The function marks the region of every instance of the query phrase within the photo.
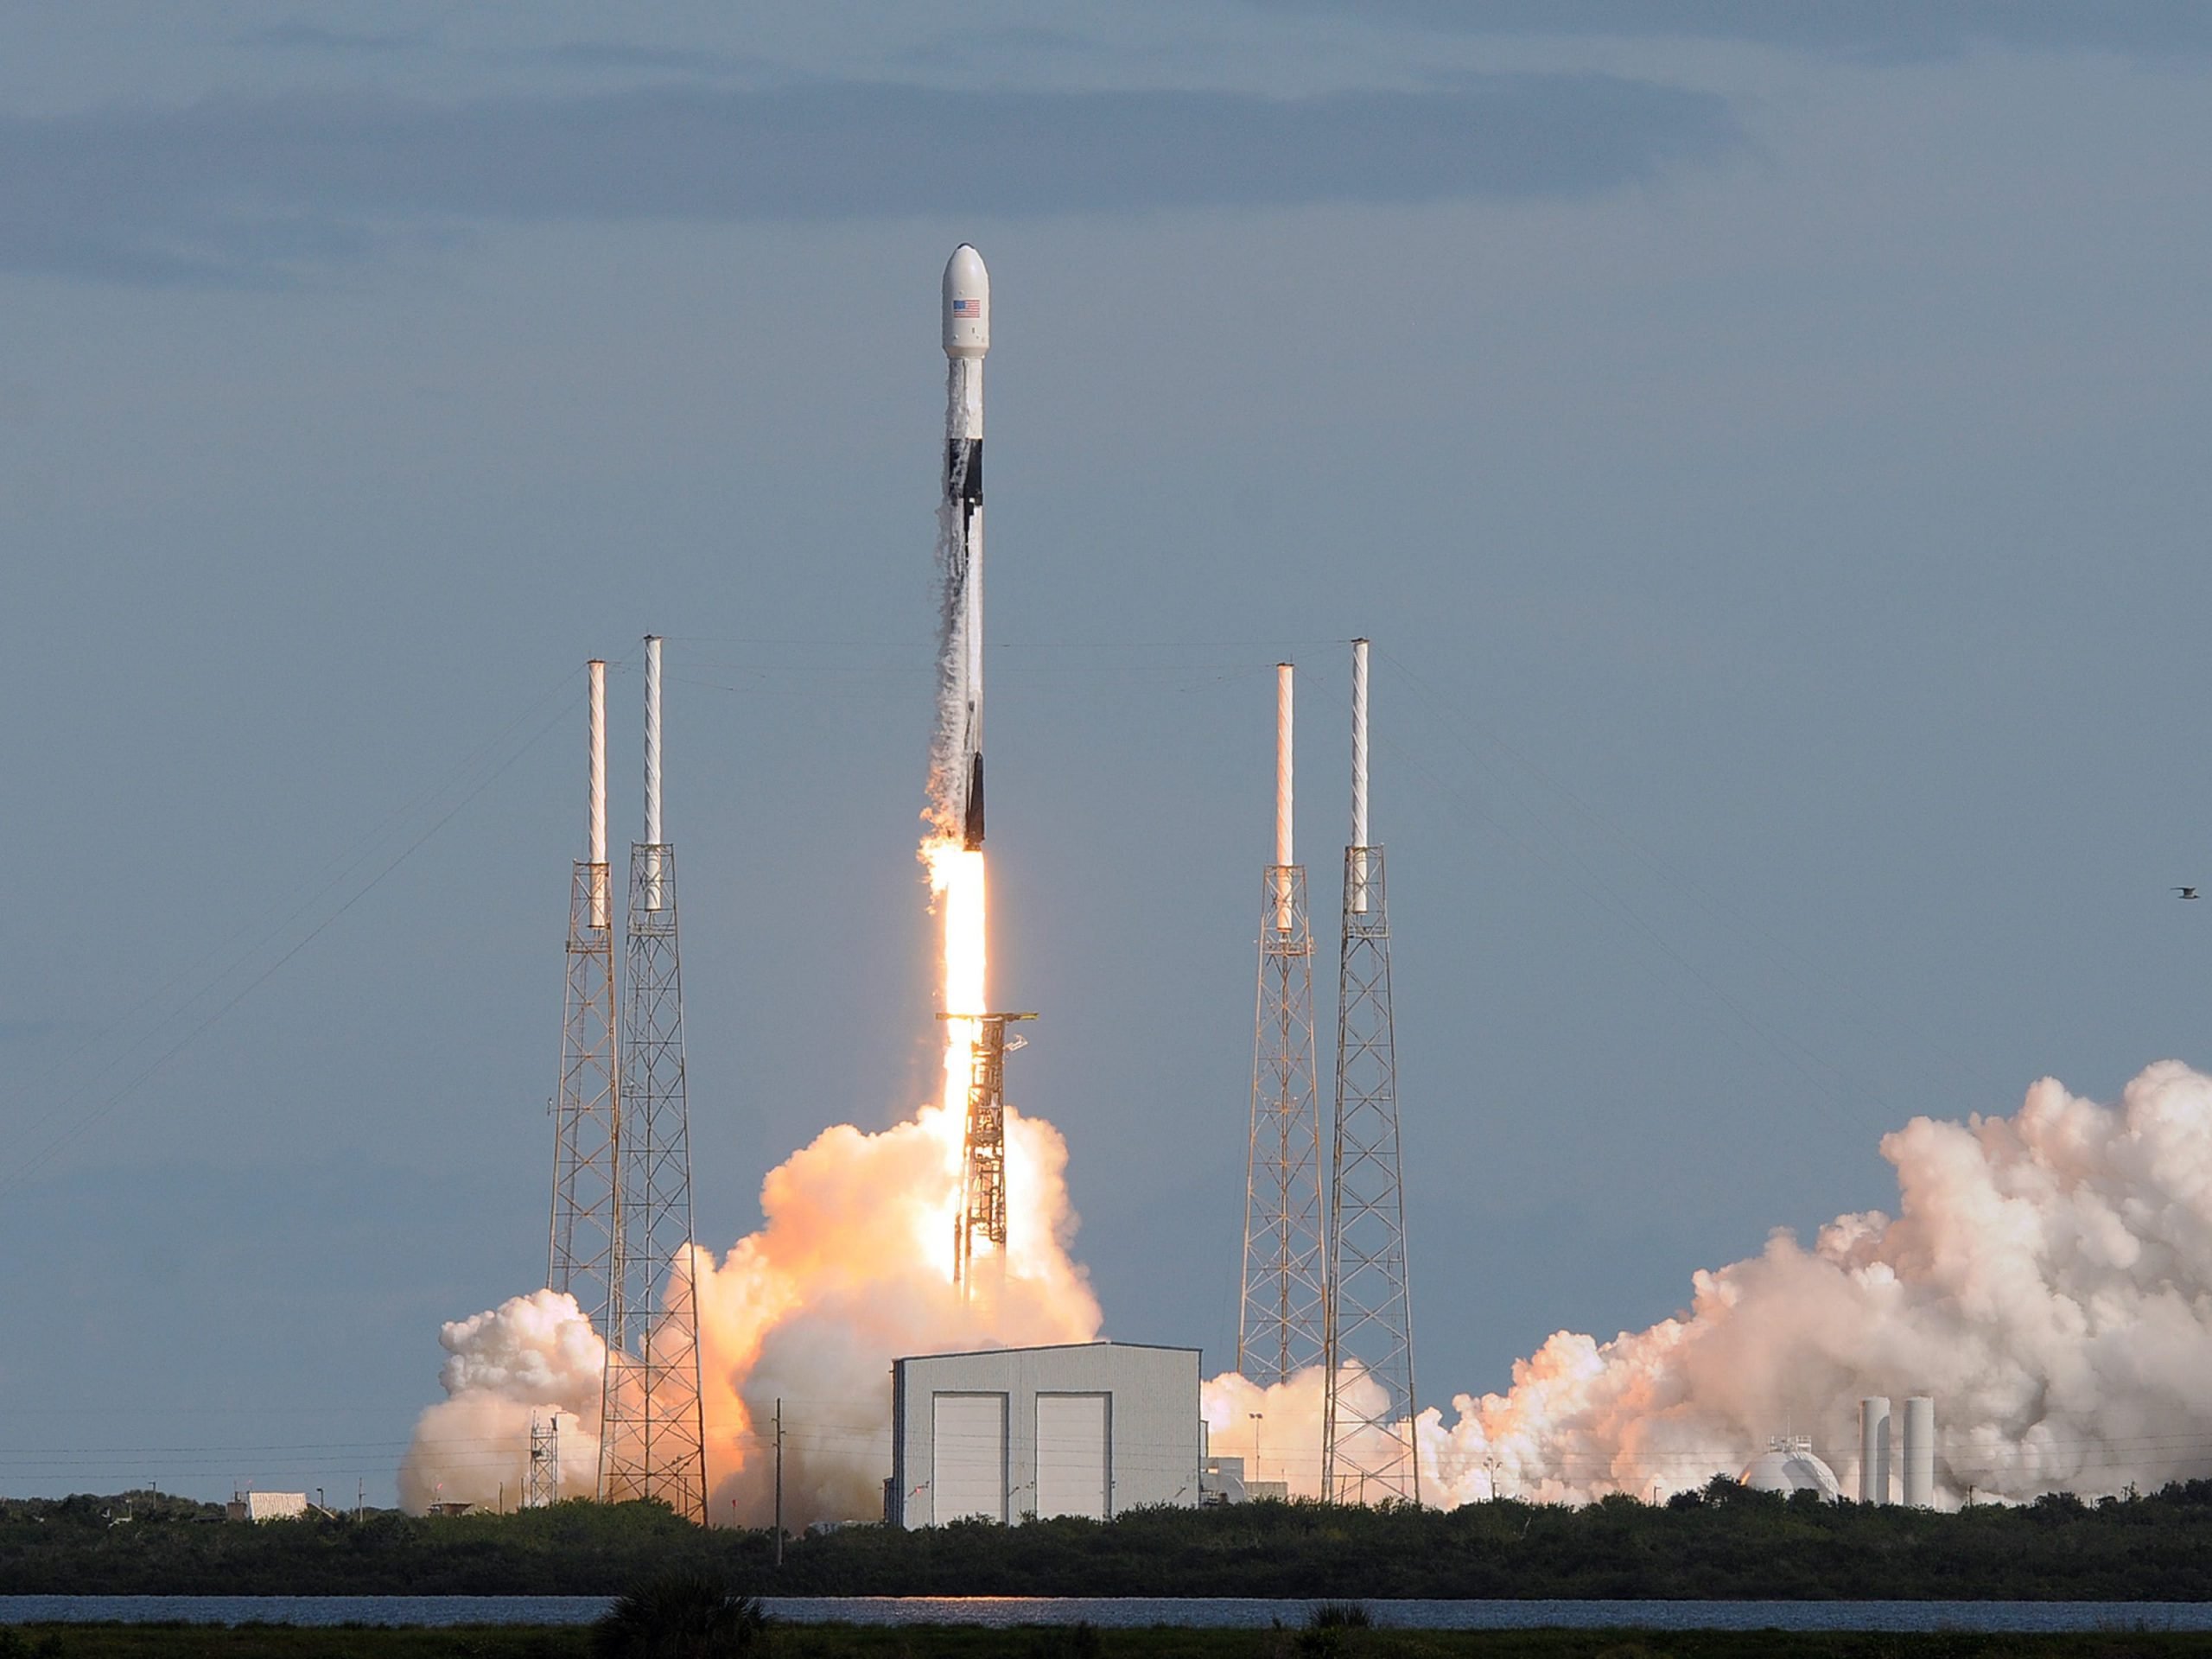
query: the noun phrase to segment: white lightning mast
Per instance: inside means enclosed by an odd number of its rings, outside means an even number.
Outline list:
[[[1395,1056],[1395,1035],[1383,849],[1370,843],[1368,814],[1368,641],[1352,641],[1352,826],[1345,856],[1329,1215],[1328,1295],[1322,1496],[1336,1502],[1420,1501],[1413,1423],[1415,1405]]]
[[[645,840],[632,847],[621,1056],[614,1307],[603,1381],[599,1491],[608,1502],[645,1497],[665,1502],[677,1514],[703,1525],[706,1496],[698,1327],[690,1251],[693,1230],[675,852],[662,833],[661,639],[645,639]]]
[[[567,987],[560,1084],[555,1103],[556,1136],[548,1286],[574,1296],[581,1311],[603,1340],[617,1316],[615,1259],[620,1223],[616,1192],[619,1103],[616,1091],[615,991],[606,846],[605,663],[595,659],[587,664],[588,721],[586,857],[574,864],[567,958]]]
[[[1294,861],[1293,834],[1293,666],[1277,665],[1275,860],[1265,870],[1259,949],[1238,1369],[1249,1379],[1264,1388],[1320,1361],[1325,1342],[1324,1251],[1319,1126],[1315,1101],[1314,1035],[1312,1012],[1312,948],[1306,900],[1306,872]]]

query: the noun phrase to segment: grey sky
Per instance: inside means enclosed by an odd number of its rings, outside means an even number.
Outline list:
[[[1798,0],[1778,5],[1758,0],[1259,0],[1264,5],[1477,35],[1661,39],[1676,37],[1735,41],[1891,61],[1951,55],[1978,47],[1996,46],[2062,51],[2102,50],[2155,57],[2212,51],[2212,16],[2189,0]]]
[[[377,226],[452,229],[504,222],[683,219],[776,221],[964,214],[997,218],[1212,207],[1287,207],[1330,202],[1421,202],[1495,196],[1586,195],[1651,177],[1668,163],[1713,159],[1741,141],[1722,99],[1610,75],[1523,75],[1471,77],[1446,90],[1337,93],[1289,100],[1203,91],[1020,92],[842,82],[753,92],[688,86],[444,105],[365,93],[209,99],[162,112],[35,118],[0,126],[0,264],[122,280],[262,280],[297,276],[372,251]]]
[[[1040,1020],[1014,1093],[1068,1133],[1086,1260],[1116,1336],[1232,1349],[1254,931],[1268,829],[1270,663],[1290,650],[1306,670],[1301,837],[1325,909],[1343,827],[1342,639],[1376,638],[1376,826],[1391,853],[1422,1395],[1493,1387],[1553,1329],[1642,1326],[1686,1300],[1690,1274],[1892,1193],[1874,1142],[1913,1112],[2007,1111],[2041,1071],[2105,1096],[2152,1058],[2198,1058],[2209,941],[2164,887],[2212,876],[2197,665],[2207,606],[2207,89],[2194,10],[2156,8],[1810,9],[1789,38],[1736,24],[1766,10],[1637,7],[1650,33],[1535,32],[1509,6],[1447,30],[1414,8],[1106,5],[1051,29],[1018,7],[811,8],[736,28],[719,7],[508,9],[91,4],[0,31],[0,523],[5,526],[0,833],[16,874],[0,922],[0,1237],[16,1266],[0,1302],[0,1489],[369,1483],[378,1497],[436,1372],[435,1330],[540,1276],[568,861],[575,851],[578,664],[669,633],[670,818],[682,855],[702,1236],[723,1248],[753,1224],[760,1173],[830,1122],[891,1122],[927,1087],[929,937],[912,855],[927,729],[938,270],[963,237],[992,263],[992,801],[999,985]],[[617,778],[633,772],[634,671],[616,673]]]

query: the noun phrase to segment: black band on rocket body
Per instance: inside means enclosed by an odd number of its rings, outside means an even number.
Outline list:
[[[948,498],[957,493],[961,499],[973,505],[982,501],[982,440],[977,439],[952,441],[947,446],[944,491]]]

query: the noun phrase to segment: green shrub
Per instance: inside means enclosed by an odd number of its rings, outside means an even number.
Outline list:
[[[717,1576],[698,1573],[678,1573],[661,1575],[624,1595],[593,1629],[593,1652],[601,1659],[724,1659],[761,1653],[766,1648],[767,1619],[759,1603],[750,1597],[730,1595]]]
[[[1364,1605],[1357,1602],[1344,1603],[1332,1602],[1320,1604],[1312,1611],[1308,1621],[1309,1629],[1325,1629],[1370,1628],[1372,1621]]]

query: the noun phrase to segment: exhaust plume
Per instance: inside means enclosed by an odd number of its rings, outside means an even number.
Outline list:
[[[531,1419],[559,1414],[560,1496],[591,1497],[596,1491],[603,1344],[570,1294],[547,1288],[511,1299],[498,1308],[443,1325],[439,1340],[448,1354],[439,1376],[448,1397],[423,1412],[398,1479],[401,1506],[419,1514],[434,1503],[461,1502],[488,1507],[502,1496],[518,1504],[528,1470]]]
[[[879,1516],[890,1461],[890,1363],[902,1355],[968,1348],[1088,1341],[1098,1335],[1102,1316],[1084,1271],[1067,1253],[1077,1222],[1065,1190],[1066,1144],[1052,1124],[1008,1108],[1005,1125],[1009,1212],[1006,1255],[993,1263],[988,1295],[964,1297],[950,1279],[975,1020],[947,1021],[941,1093],[908,1121],[873,1135],[845,1123],[826,1129],[766,1177],[760,1191],[764,1224],[720,1259],[694,1245],[687,1254],[699,1326],[711,1522],[763,1526],[772,1515],[774,1406],[785,1401],[785,1522]],[[445,1328],[447,1400],[423,1414],[402,1474],[403,1502],[417,1511],[435,1501],[493,1502],[503,1479],[518,1491],[531,1412],[557,1402],[577,1420],[562,1450],[563,1496],[592,1496],[595,1488],[601,1345],[569,1298],[544,1290]],[[983,1013],[987,979],[986,861],[953,838],[933,838],[921,849],[943,931],[942,1001],[949,1013]]]
[[[1821,1230],[1810,1249],[1778,1230],[1758,1256],[1694,1276],[1688,1311],[1605,1343],[1562,1330],[1516,1366],[1507,1392],[1455,1396],[1452,1422],[1431,1408],[1416,1420],[1423,1493],[1445,1506],[1498,1496],[1581,1503],[1611,1492],[1665,1496],[1736,1471],[1784,1427],[1801,1431],[1855,1491],[1857,1400],[1866,1395],[1932,1394],[1937,1407],[1937,1505],[1952,1508],[1967,1496],[2021,1500],[2056,1489],[2094,1496],[2212,1473],[2212,1402],[2202,1383],[2212,1369],[2212,1079],[2171,1060],[2144,1070],[2113,1108],[2072,1096],[2055,1079],[2040,1080],[2011,1117],[1916,1118],[1880,1143],[1899,1179],[1899,1212],[1845,1214]],[[1255,1404],[1241,1378],[1217,1378],[1206,1393],[1217,1451],[1249,1447],[1251,1428],[1281,1444],[1319,1445],[1319,1392],[1306,1374]],[[1294,1495],[1318,1485],[1318,1454],[1287,1467]]]
[[[1850,1490],[1855,1488],[1857,1400],[1927,1392],[1937,1399],[1937,1504],[2070,1490],[2089,1497],[2212,1472],[2212,1079],[2171,1060],[2147,1067],[2109,1108],[2041,1080],[2012,1116],[1913,1120],[1880,1143],[1899,1180],[1898,1210],[1840,1216],[1808,1247],[1780,1230],[1757,1257],[1695,1275],[1688,1311],[1606,1342],[1562,1330],[1514,1367],[1511,1388],[1424,1410],[1415,1422],[1424,1495],[1446,1507],[1497,1496],[1573,1503],[1614,1492],[1666,1496],[1736,1470],[1783,1427],[1808,1433]],[[1002,1295],[965,1303],[942,1266],[957,1187],[960,1121],[943,1101],[885,1132],[834,1127],[769,1175],[761,1192],[766,1224],[719,1261],[696,1252],[715,1521],[762,1522],[771,1462],[762,1433],[776,1397],[785,1400],[787,1521],[875,1515],[889,1459],[887,1364],[898,1354],[961,1347],[1090,1340],[1102,1320],[1082,1268],[1071,1259],[1065,1141],[1047,1122],[1008,1111],[1009,1185],[1017,1206]],[[444,1329],[446,1401],[424,1412],[401,1483],[408,1507],[520,1489],[531,1411],[563,1413],[563,1493],[589,1491],[601,1357],[570,1299],[543,1290]],[[1294,1497],[1318,1491],[1321,1373],[1313,1368],[1264,1391],[1231,1372],[1205,1385],[1214,1452],[1245,1457],[1250,1479],[1286,1481]]]
[[[694,1249],[712,1522],[765,1526],[772,1515],[773,1402],[785,1402],[785,1525],[880,1516],[890,1454],[890,1362],[901,1355],[941,1350],[1088,1341],[1097,1335],[1102,1316],[1084,1274],[1066,1251],[1077,1222],[1065,1193],[1066,1143],[1050,1124],[1008,1109],[1007,1137],[1013,1212],[1003,1286],[992,1299],[963,1301],[949,1278],[949,1247],[957,1194],[960,1124],[934,1104],[910,1121],[872,1135],[848,1124],[830,1128],[767,1176],[760,1192],[765,1224],[721,1257]],[[434,1501],[493,1503],[504,1479],[511,1503],[522,1488],[531,1413],[563,1412],[562,1495],[590,1497],[595,1489],[602,1345],[569,1297],[543,1289],[444,1328],[446,1399],[423,1412],[401,1474],[402,1504],[417,1513]]]

